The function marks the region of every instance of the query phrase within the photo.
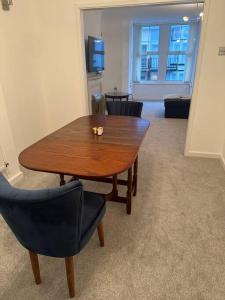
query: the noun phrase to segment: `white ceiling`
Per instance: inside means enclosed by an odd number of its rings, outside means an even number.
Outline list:
[[[140,22],[147,21],[151,20],[152,22],[157,21],[164,22],[173,20],[182,20],[182,16],[188,16],[192,19],[195,19],[198,14],[197,5],[195,4],[178,4],[180,5],[174,4],[176,5],[155,5],[143,6],[133,7],[111,8],[103,10],[108,12],[107,13],[113,12],[122,17],[128,16],[136,22]],[[199,4],[198,9],[203,12],[203,4]]]

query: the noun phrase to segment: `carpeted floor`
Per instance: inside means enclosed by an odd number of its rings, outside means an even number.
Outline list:
[[[133,198],[133,210],[131,216],[126,215],[124,205],[112,203],[107,203],[107,212],[104,223],[106,244],[104,249],[98,246],[98,241],[96,233],[85,249],[76,258],[76,298],[84,300],[123,300],[134,299],[143,300],[147,299],[156,300],[204,300],[225,300],[225,173],[219,161],[211,159],[189,158],[183,156],[187,120],[163,119],[163,103],[145,102],[144,107],[144,117],[150,119],[152,124],[141,149],[139,157],[139,184],[137,197]],[[63,259],[56,259],[40,256],[41,273],[43,282],[39,287],[34,284],[27,251],[20,246],[1,218],[0,220],[0,299],[7,300],[12,299],[21,300],[68,299],[68,294]],[[41,188],[58,184],[56,176],[31,172],[26,172],[25,178],[18,186],[28,188]],[[108,185],[84,182],[85,188],[93,190],[104,191],[110,190]]]

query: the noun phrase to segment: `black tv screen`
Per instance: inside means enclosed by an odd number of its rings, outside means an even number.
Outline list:
[[[101,39],[89,36],[88,39],[88,72],[99,72],[104,70],[104,41]]]

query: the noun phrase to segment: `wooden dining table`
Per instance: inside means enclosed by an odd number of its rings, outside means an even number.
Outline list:
[[[103,195],[106,201],[112,201],[126,204],[127,213],[131,215],[132,193],[136,196],[137,187],[138,154],[141,144],[150,125],[149,121],[141,118],[125,116],[116,116],[92,115],[79,118],[69,124],[45,137],[24,150],[19,156],[19,161],[22,166],[29,169],[37,171],[60,174],[60,185],[65,184],[64,175],[71,175],[77,179],[85,179],[108,183],[112,184],[112,191],[108,194]],[[119,196],[118,189],[118,185],[123,185],[127,186],[127,191],[125,196]],[[93,134],[92,127],[103,127],[103,135],[99,136]],[[127,179],[119,179],[117,175],[128,170]]]

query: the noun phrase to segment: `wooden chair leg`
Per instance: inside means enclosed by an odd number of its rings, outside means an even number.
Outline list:
[[[72,256],[70,257],[66,257],[65,259],[66,273],[67,277],[67,281],[69,292],[70,299],[71,297],[72,299],[75,295],[75,284],[74,280],[75,280],[74,261],[74,257]]]
[[[103,223],[101,222],[97,227],[98,235],[99,237],[100,247],[104,247],[104,234],[103,227]]]
[[[31,251],[29,251],[29,254],[32,268],[36,284],[40,284],[41,283],[40,270],[39,266],[38,255],[35,253]]]

